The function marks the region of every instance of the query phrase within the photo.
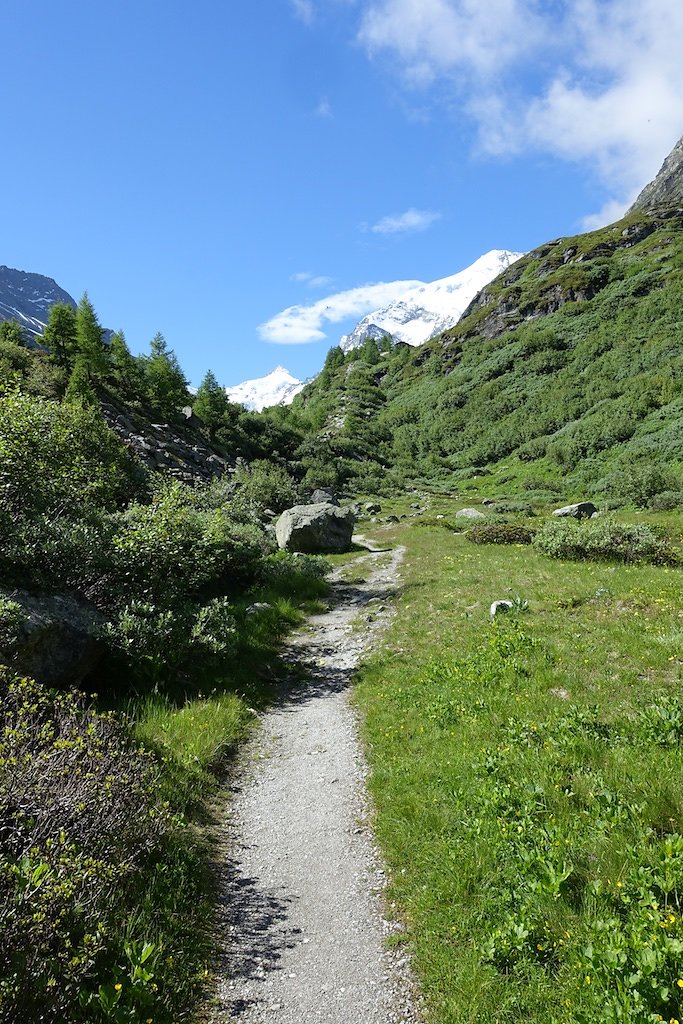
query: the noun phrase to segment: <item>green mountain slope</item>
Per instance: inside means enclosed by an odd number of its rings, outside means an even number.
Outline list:
[[[291,417],[315,435],[301,450],[311,478],[329,477],[335,458],[337,476],[361,486],[418,479],[460,485],[485,470],[495,473],[491,484],[508,490],[552,488],[573,494],[588,489],[638,501],[659,492],[679,489],[683,450],[683,211],[676,206],[653,212],[636,212],[597,232],[550,241],[516,263],[477,296],[457,326],[417,350],[401,346],[381,354],[375,342],[345,356],[332,349],[322,374],[295,400]]]

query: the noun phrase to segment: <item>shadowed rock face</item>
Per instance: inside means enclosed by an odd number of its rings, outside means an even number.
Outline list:
[[[10,665],[19,674],[31,676],[45,685],[58,687],[77,684],[94,669],[105,648],[98,636],[104,621],[94,608],[84,602],[64,595],[36,596],[20,590],[4,591],[0,594],[19,604],[23,617],[16,640],[9,649],[0,649],[0,661]]]
[[[343,509],[327,503],[296,506],[283,512],[276,524],[276,535],[279,547],[286,550],[308,553],[327,552],[342,552],[350,549],[355,517],[351,509]]]
[[[683,136],[676,144],[666,159],[655,179],[643,189],[628,212],[646,211],[683,203]]]

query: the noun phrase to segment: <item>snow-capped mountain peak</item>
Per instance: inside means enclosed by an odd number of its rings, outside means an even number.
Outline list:
[[[224,388],[229,401],[241,404],[253,411],[260,411],[267,407],[280,404],[287,406],[302,389],[305,383],[297,379],[285,367],[279,366],[263,377],[245,381],[240,384]]]
[[[340,345],[344,352],[360,346],[369,337],[378,338],[388,334],[394,342],[403,342],[413,346],[418,346],[455,324],[476,294],[510,265],[525,254],[504,250],[491,250],[467,268],[446,278],[412,287],[382,309],[370,313],[362,319],[350,334],[342,337]]]

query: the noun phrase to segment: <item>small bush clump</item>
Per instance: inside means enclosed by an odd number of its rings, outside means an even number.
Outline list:
[[[672,511],[683,507],[683,491],[664,491],[654,495],[648,500],[648,509],[655,511]]]
[[[658,538],[650,527],[644,524],[623,524],[608,518],[598,518],[579,522],[567,519],[547,521],[534,537],[534,545],[544,554],[558,558],[615,561],[629,563],[644,561],[664,565],[674,565],[679,563],[679,557],[667,542]]]
[[[476,544],[531,544],[535,533],[527,527],[509,523],[479,523],[471,527],[466,533],[467,539]]]
[[[135,747],[121,723],[111,715],[96,714],[78,694],[54,694],[30,679],[14,677],[0,669],[0,701],[4,710],[0,727],[0,917],[4,923],[0,953],[0,1021],[90,1022],[104,1020],[138,1021],[157,1014],[141,1011],[159,1003],[152,980],[160,948],[146,931],[126,936],[124,907],[134,905],[143,873],[172,826],[169,811],[157,801],[158,772],[154,760]],[[104,1014],[104,1004],[109,998],[122,1009],[118,1016]],[[139,967],[144,953],[146,981],[135,975],[134,959]]]

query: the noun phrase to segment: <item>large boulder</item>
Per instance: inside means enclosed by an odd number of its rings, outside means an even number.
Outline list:
[[[276,524],[276,535],[278,544],[281,549],[308,553],[329,552],[341,552],[350,550],[355,517],[351,509],[345,509],[326,503],[295,506],[282,513]]]
[[[563,507],[553,511],[553,515],[557,517],[569,517],[577,519],[589,518],[595,514],[598,510],[596,506],[591,502],[581,502]]]
[[[104,651],[104,645],[99,637],[105,621],[94,608],[84,602],[71,597],[58,595],[36,596],[22,590],[0,591],[0,596],[19,605],[18,621],[15,638],[0,648],[0,662],[10,665],[19,674],[29,676],[48,686],[60,687],[78,684],[95,668]]]

